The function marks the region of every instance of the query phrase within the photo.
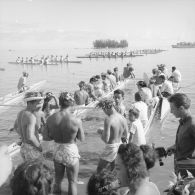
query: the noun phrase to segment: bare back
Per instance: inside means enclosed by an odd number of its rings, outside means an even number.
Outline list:
[[[39,140],[38,131],[38,125],[36,123],[36,118],[34,114],[28,111],[24,110],[23,110],[18,114],[17,119],[17,127],[18,125],[17,130],[18,134],[21,136],[22,142],[26,143],[30,143],[31,145],[31,142],[29,138],[29,135],[32,133],[34,134],[37,139],[38,140]],[[34,132],[30,132],[31,131],[32,131]]]
[[[122,138],[123,134],[127,134],[128,128],[126,119],[120,114],[116,112],[117,113],[115,113],[109,117],[105,119],[105,127],[104,132],[107,129],[109,136],[108,142],[107,143],[111,144],[116,143],[120,143],[121,141],[121,136]]]
[[[80,132],[82,128],[81,121],[80,121],[77,119],[71,114],[67,112],[60,111],[56,113],[55,113],[47,119],[46,127],[47,129],[49,138],[53,140],[57,143],[74,143],[76,140],[76,138],[80,139]]]

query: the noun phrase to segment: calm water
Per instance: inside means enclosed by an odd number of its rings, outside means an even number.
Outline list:
[[[89,49],[55,50],[56,51],[48,50],[43,50],[39,51],[35,50],[24,51],[20,50],[11,52],[5,51],[1,51],[0,58],[0,67],[4,67],[6,71],[0,71],[0,97],[14,91],[15,91],[19,77],[25,69],[29,74],[29,84],[37,82],[46,78],[47,82],[45,86],[45,91],[51,91],[58,95],[60,91],[66,90],[73,91],[77,89],[77,83],[81,80],[88,81],[89,77],[93,75],[99,74],[109,69],[113,69],[116,65],[121,72],[126,63],[130,61],[133,64],[137,78],[141,78],[144,71],[151,75],[151,70],[156,67],[157,64],[166,64],[169,71],[171,71],[171,66],[176,66],[182,73],[182,87],[181,91],[189,95],[192,101],[192,113],[195,114],[195,49],[170,49],[168,51],[153,55],[147,55],[147,56],[121,60],[122,59],[101,59],[95,60],[83,59],[81,64],[74,64],[43,67],[37,66],[29,66],[13,65],[6,63],[9,61],[15,61],[17,56],[21,56],[25,57],[47,55],[61,55],[65,56],[68,52],[70,59],[74,60],[79,55],[83,55],[92,51]],[[150,133],[149,141],[154,143],[158,146],[164,146],[166,147],[173,144],[178,123],[176,119],[170,114],[165,122],[161,131],[157,129]],[[8,130],[11,126],[12,128],[17,112],[21,109],[17,108],[7,110],[7,112],[0,114],[0,143],[11,143],[18,138],[15,133],[8,135]],[[85,143],[81,147],[83,150],[83,155],[85,155],[84,151],[92,149],[87,149],[87,144],[91,145],[95,145],[94,140],[95,132],[98,127],[103,124],[103,112],[99,112],[94,114],[96,115],[89,114],[88,119],[84,123],[87,138]],[[157,164],[152,173],[152,177],[158,185],[161,190],[165,189],[168,182],[171,168],[172,170],[172,158],[168,157],[165,161],[165,165],[161,167]],[[135,90],[134,85],[129,85],[125,90],[126,94],[125,101],[128,106],[132,101],[132,95]]]

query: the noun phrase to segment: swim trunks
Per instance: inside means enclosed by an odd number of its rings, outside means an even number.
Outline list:
[[[115,159],[117,155],[119,146],[120,146],[121,142],[120,143],[108,144],[106,145],[103,152],[100,157],[102,159],[109,162],[113,162]]]
[[[22,143],[21,149],[20,151],[21,155],[25,162],[26,161],[37,159],[39,158],[39,159],[43,157],[42,153],[37,149],[33,146],[29,144],[25,143]]]
[[[74,144],[66,144],[56,143],[55,142],[56,146],[54,153],[54,161],[55,161],[64,165],[68,167],[74,166],[78,161],[80,157],[78,150],[78,149],[77,145],[73,143]]]

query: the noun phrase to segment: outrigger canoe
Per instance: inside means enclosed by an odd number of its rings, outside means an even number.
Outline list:
[[[13,93],[11,93],[3,97],[0,97],[0,102],[1,106],[0,109],[0,113],[1,113],[5,111],[10,108],[9,105],[11,105],[15,104],[19,102],[24,98],[24,94],[27,92],[39,89],[46,83],[46,80],[45,80],[38,82],[32,85],[25,91],[21,93],[18,93],[18,91]]]
[[[153,108],[147,124],[144,130],[145,134],[146,135],[147,135],[154,120],[156,115],[159,114],[159,106],[163,106],[164,104],[164,100],[165,102],[168,101],[164,97],[161,104],[159,98],[156,98],[154,104],[153,103]],[[11,157],[13,157],[20,152],[20,144],[19,146],[16,142],[10,145],[9,144],[8,150]],[[122,89],[126,87],[124,86],[130,82],[131,81],[135,81],[132,79],[126,79],[118,84],[115,89],[107,94],[103,97],[102,98],[110,97],[116,89]],[[89,108],[96,107],[99,101],[94,101],[87,105],[84,109],[80,110],[78,110],[75,114],[76,116],[80,116],[84,114],[88,109]],[[167,107],[167,112],[168,114],[168,110],[169,112],[170,107]],[[160,116],[159,118],[158,116],[158,120],[161,120]]]
[[[23,65],[46,65],[44,66],[49,65],[58,65],[58,63],[53,63],[43,64],[39,62],[35,63],[25,63],[11,62],[7,62],[10,64]]]

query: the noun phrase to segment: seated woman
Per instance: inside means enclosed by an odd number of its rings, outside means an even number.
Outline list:
[[[117,157],[116,159],[115,168],[117,175],[118,178],[120,182],[120,186],[123,187],[129,186],[129,191],[128,195],[159,195],[159,192],[154,185],[149,182],[148,179],[148,175],[145,161],[143,155],[143,153],[139,146],[137,146],[132,143],[128,143],[130,144],[121,144],[119,148]]]
[[[11,183],[12,195],[48,195],[51,191],[51,187],[53,179],[51,172],[51,171],[43,162],[35,160],[36,161],[27,161],[18,166],[14,173],[14,175],[11,181]]]
[[[42,109],[43,113],[44,111],[45,117],[46,119],[55,112],[55,109],[59,109],[59,106],[56,98],[51,92],[47,92],[46,95],[46,99],[45,97],[43,105]],[[55,104],[51,104],[52,99],[53,99]]]

